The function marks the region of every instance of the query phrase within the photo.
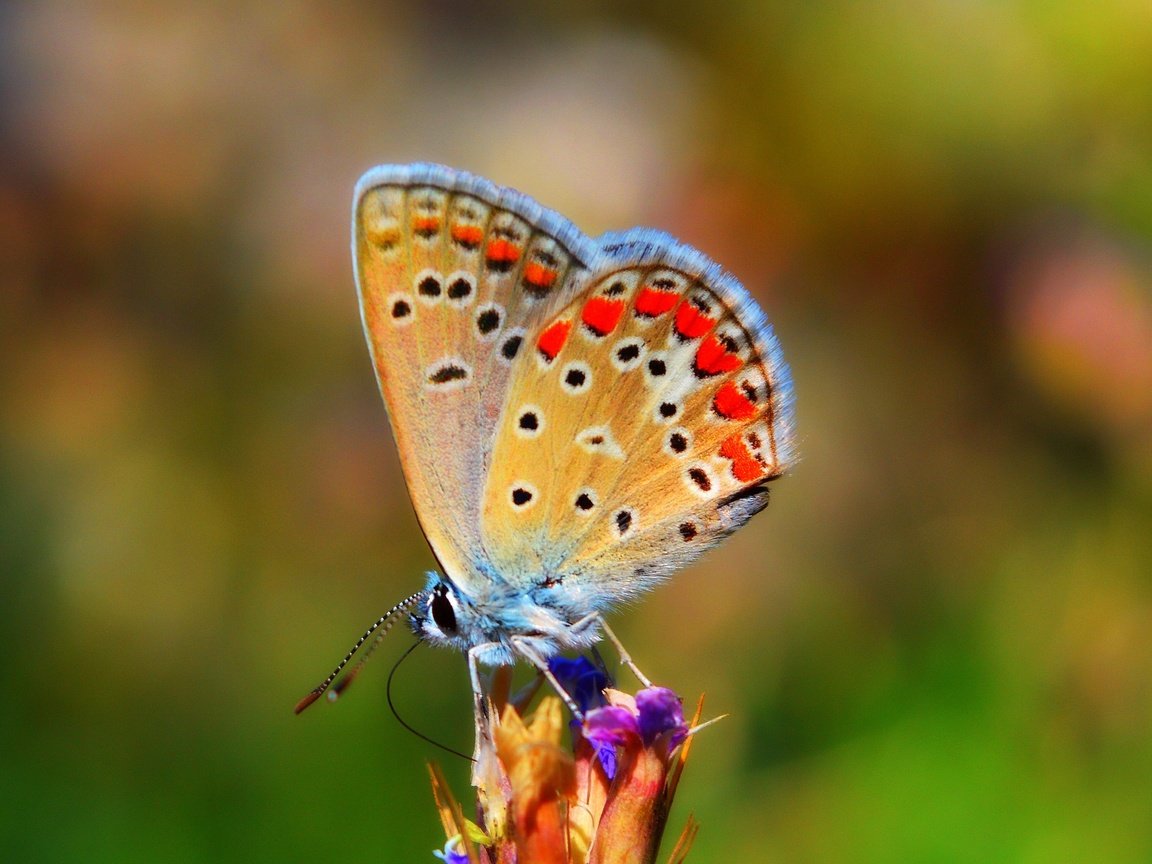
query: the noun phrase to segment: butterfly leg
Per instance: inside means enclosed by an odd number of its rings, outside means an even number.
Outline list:
[[[481,684],[478,659],[480,653],[498,646],[494,643],[486,643],[467,649],[467,659],[473,698],[474,718],[477,734],[477,740],[480,740],[482,735],[488,738],[489,728],[489,720],[488,703]]]
[[[562,685],[552,672],[545,657],[538,650],[529,639],[513,635],[511,642],[521,656],[537,668],[538,672],[544,677],[561,698],[577,720],[582,724],[585,716],[575,701]]]
[[[634,662],[622,643],[606,622],[600,612],[594,612],[572,625],[572,629],[578,631],[597,623],[605,636],[612,644],[617,652],[620,660],[646,688],[651,687],[652,683],[650,679],[644,675]]]

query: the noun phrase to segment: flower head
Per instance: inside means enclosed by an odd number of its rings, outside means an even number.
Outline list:
[[[650,687],[640,691],[633,697],[617,691],[609,691],[609,706],[591,711],[586,718],[584,728],[585,736],[598,743],[625,746],[638,740],[645,747],[660,746],[669,752],[680,744],[688,734],[688,727],[684,720],[681,699],[668,688]]]
[[[469,864],[469,858],[467,852],[462,843],[461,835],[455,835],[446,841],[443,850],[434,850],[433,855],[449,864]]]
[[[432,773],[445,830],[454,836],[436,855],[451,864],[626,864],[654,861],[690,744],[680,698],[668,688],[647,687],[632,695],[606,688],[607,675],[584,658],[551,660],[550,669],[586,717],[583,724],[575,723],[571,747],[562,745],[563,708],[556,696],[544,696],[533,713],[523,712],[513,699],[490,707],[489,718],[477,723],[477,768],[473,774],[482,825],[468,823],[437,772]],[[682,860],[696,828],[692,823],[675,849],[674,860]],[[507,693],[507,686],[497,686],[494,692]]]

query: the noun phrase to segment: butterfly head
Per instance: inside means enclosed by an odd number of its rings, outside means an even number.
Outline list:
[[[472,596],[449,577],[430,571],[426,588],[410,614],[410,623],[416,635],[435,645],[450,647],[463,651],[477,649],[477,660],[487,665],[506,665],[515,661],[517,651],[513,643],[517,637],[530,641],[539,655],[550,656],[567,649],[582,649],[596,640],[596,629],[587,627],[573,628],[570,623],[577,617],[554,589],[516,590],[495,580],[489,582],[488,589]]]
[[[410,623],[415,634],[434,645],[454,648],[463,652],[481,645],[503,642],[504,628],[481,610],[475,600],[465,595],[457,584],[448,577],[429,571],[427,586],[420,603],[415,606],[410,615]]]
[[[413,628],[417,634],[436,644],[452,645],[459,647],[467,647],[461,633],[461,622],[467,620],[466,614],[460,605],[455,587],[437,574],[429,574],[431,583],[429,589],[425,591],[425,600],[412,612],[411,619]]]

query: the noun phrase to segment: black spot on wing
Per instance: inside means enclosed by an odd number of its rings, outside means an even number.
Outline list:
[[[434,384],[445,384],[457,380],[466,379],[468,372],[460,366],[449,364],[440,367],[431,373],[429,380]]]
[[[516,357],[523,341],[522,335],[512,335],[505,340],[500,349],[504,358],[510,361]]]

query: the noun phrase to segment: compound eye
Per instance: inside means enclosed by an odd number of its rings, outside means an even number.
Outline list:
[[[447,590],[439,586],[434,592],[431,603],[431,613],[435,623],[443,633],[450,635],[455,633],[457,629],[457,622],[453,606],[447,596]]]

